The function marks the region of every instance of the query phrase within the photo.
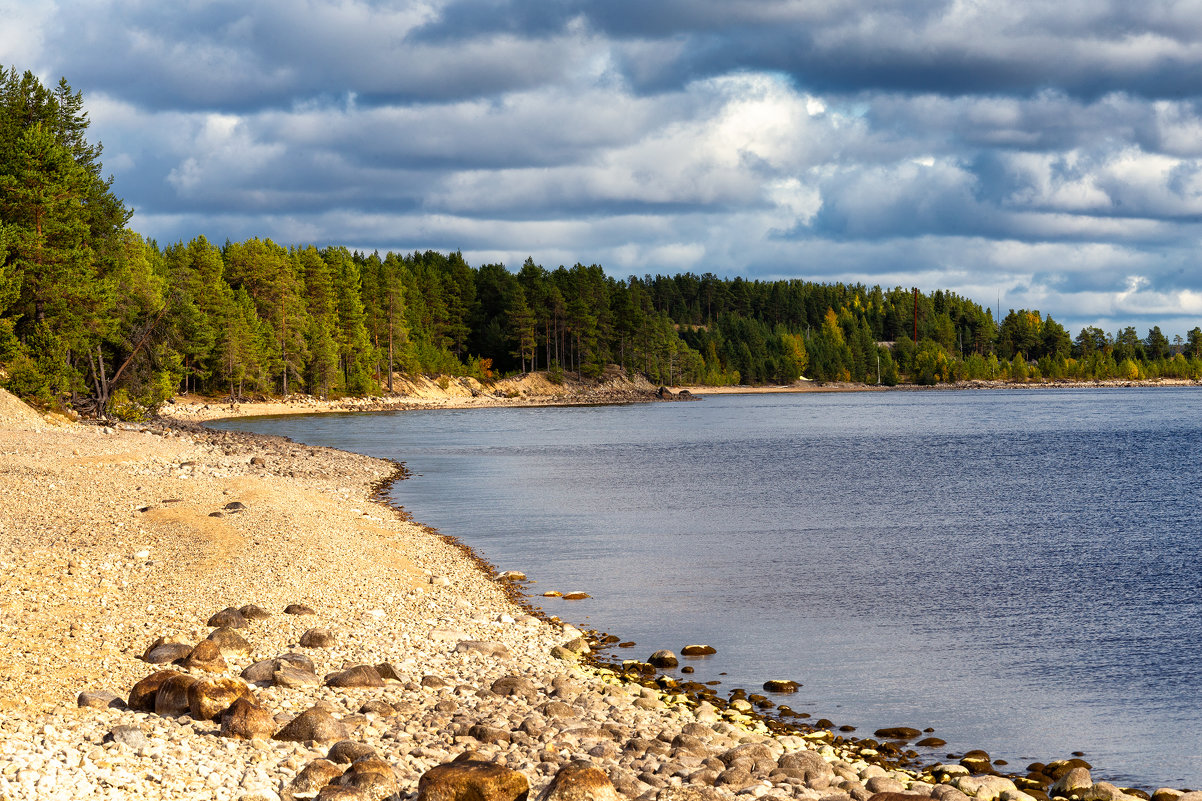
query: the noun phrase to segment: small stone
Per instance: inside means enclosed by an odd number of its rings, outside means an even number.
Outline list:
[[[192,652],[192,645],[181,642],[165,641],[160,637],[144,654],[142,660],[152,664],[168,664],[185,658]]]
[[[309,763],[293,780],[289,785],[289,789],[294,797],[311,797],[342,775],[343,769],[329,760],[325,759],[318,759]]]
[[[897,726],[899,727],[887,727],[878,729],[874,732],[874,736],[885,739],[894,740],[908,740],[916,738],[920,736],[922,732],[920,730],[910,727]]]
[[[533,701],[538,697],[537,688],[531,680],[523,676],[505,676],[495,680],[490,687],[490,691],[501,697],[516,696],[525,698],[529,701]]]
[[[1048,795],[1067,797],[1075,793],[1080,793],[1093,785],[1090,771],[1083,767],[1073,767],[1057,779],[1048,789]]]
[[[588,593],[581,591],[571,591],[562,595],[563,600],[574,601],[587,599],[592,597]]]
[[[376,665],[375,670],[384,682],[400,682],[402,681],[395,669],[390,663],[385,662]]]
[[[694,644],[692,645],[687,645],[681,649],[681,656],[702,656],[715,654],[716,650],[713,646],[702,644]]]
[[[239,512],[244,511],[247,507],[242,502],[236,501],[228,502],[223,508],[227,511],[232,512]]]
[[[104,741],[117,743],[125,745],[134,750],[146,747],[148,743],[145,733],[140,727],[132,725],[118,725],[104,736]]]
[[[500,643],[492,641],[485,641],[467,640],[458,643],[455,648],[456,652],[463,653],[467,652],[485,654],[483,655],[501,658],[505,658],[509,656],[509,651],[507,647]]]
[[[621,801],[613,784],[605,772],[586,761],[574,761],[560,769],[540,797],[539,801]]]
[[[523,572],[515,570],[509,570],[502,573],[497,576],[497,581],[527,581],[527,576]]]
[[[360,707],[359,712],[363,714],[374,714],[383,717],[393,717],[398,713],[395,707],[385,701],[378,699],[370,699]]]
[[[255,456],[250,459],[249,464],[255,467],[266,467],[266,461],[261,457]]]
[[[289,663],[283,663],[272,675],[272,681],[277,686],[295,689],[300,689],[319,686],[322,682],[314,673],[297,667]]]
[[[333,646],[335,642],[334,634],[329,629],[320,627],[310,629],[305,632],[300,639],[299,645],[303,647],[318,648],[324,648]]]
[[[299,615],[312,615],[316,614],[312,608],[303,604],[289,604],[284,610],[284,614]]]

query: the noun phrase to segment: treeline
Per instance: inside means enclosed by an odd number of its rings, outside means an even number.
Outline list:
[[[360,253],[341,247],[285,246],[259,239],[217,245],[202,238],[160,247],[125,228],[130,214],[101,173],[100,146],[87,143],[82,99],[64,81],[51,90],[14,69],[0,75],[0,363],[5,387],[36,402],[128,411],[151,408],[177,393],[193,391],[232,396],[302,392],[326,396],[375,394],[390,389],[394,372],[490,376],[536,370],[598,377],[609,363],[665,384],[791,383],[803,375],[821,381],[938,383],[966,379],[1089,379],[1202,376],[1202,330],[1171,342],[1155,327],[1142,340],[1131,327],[1112,336],[1091,327],[1072,338],[1060,324],[1036,311],[1012,311],[999,323],[980,305],[949,292],[918,293],[900,288],[718,278],[714,274],[612,278],[599,265],[546,268],[529,259],[516,271],[499,264],[468,265],[460,253]]]

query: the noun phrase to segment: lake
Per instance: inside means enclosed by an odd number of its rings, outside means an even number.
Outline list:
[[[1201,787],[1202,532],[1202,394],[1190,388],[1056,389],[711,396],[698,402],[600,407],[450,410],[236,420],[219,426],[263,432],[403,461],[414,476],[393,486],[391,496],[419,521],[462,539],[500,569],[520,569],[536,581],[530,592],[586,590],[588,601],[534,598],[549,614],[638,642],[626,655],[646,659],[653,650],[707,642],[717,655],[693,660],[694,679],[757,691],[766,679],[794,679],[804,686],[783,701],[799,711],[857,727],[861,737],[882,726],[934,727],[949,754],[981,747],[1015,769],[1084,751],[1097,779],[1143,787]]]

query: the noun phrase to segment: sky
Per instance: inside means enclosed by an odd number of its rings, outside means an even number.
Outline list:
[[[365,251],[461,250],[470,263],[601,264],[614,277],[684,272],[951,290],[989,307],[1039,309],[1071,329],[1160,326],[1171,337],[1202,323],[1202,272],[1195,264],[1202,233],[1202,0],[512,0],[186,0],[0,0],[0,63],[80,90],[117,192],[135,212],[129,227],[164,244],[205,236],[216,242],[261,237],[286,245],[342,245]]]

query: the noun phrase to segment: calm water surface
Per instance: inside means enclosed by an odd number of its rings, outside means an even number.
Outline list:
[[[1199,510],[1202,451],[1202,394],[1188,388],[714,396],[700,402],[612,407],[466,410],[243,420],[222,424],[400,460],[417,475],[394,486],[392,494],[416,519],[461,538],[501,569],[521,569],[538,582],[531,591],[584,589],[595,597],[579,603],[546,598],[547,612],[637,641],[632,657],[696,642],[714,644],[718,655],[693,661],[696,680],[722,679],[724,688],[756,689],[768,678],[791,678],[805,685],[785,702],[800,711],[857,726],[863,736],[884,725],[933,726],[952,752],[981,747],[1017,768],[1085,750],[1098,778],[1139,786],[1202,787],[1202,571]]]

